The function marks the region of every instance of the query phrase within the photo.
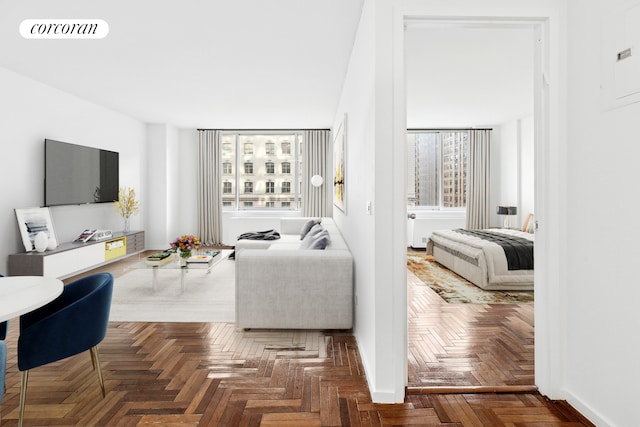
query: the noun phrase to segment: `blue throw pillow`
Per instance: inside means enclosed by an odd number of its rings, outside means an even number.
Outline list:
[[[301,230],[300,236],[300,240],[303,240],[305,237],[314,226],[321,223],[321,219],[311,219],[305,223]]]

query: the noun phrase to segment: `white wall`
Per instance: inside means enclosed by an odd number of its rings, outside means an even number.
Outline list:
[[[168,124],[149,124],[147,137],[148,157],[149,191],[153,208],[149,218],[149,230],[147,230],[147,247],[155,249],[166,249],[171,241],[182,235],[189,234],[198,235],[197,210],[197,150],[198,136],[196,130],[178,129]]]
[[[519,186],[518,173],[518,149],[520,136],[519,121],[515,120],[501,125],[494,129],[495,140],[492,139],[491,149],[492,157],[491,178],[497,180],[496,185],[493,189],[499,190],[492,193],[492,197],[496,197],[492,205],[494,217],[498,219],[497,225],[502,225],[502,218],[496,215],[496,207],[499,205],[514,206],[518,206],[518,190]],[[513,223],[517,224],[517,218],[511,218]]]
[[[179,176],[173,177],[178,186],[175,190],[178,195],[178,200],[179,208],[177,212],[177,221],[174,225],[173,233],[177,236],[179,235],[190,234],[198,235],[198,219],[197,184],[198,140],[198,131],[193,129],[188,130],[182,129],[178,133],[178,138],[176,146],[177,155],[179,160],[179,169],[175,170],[179,172]]]
[[[393,14],[393,3],[387,0],[365,0],[362,14],[333,128],[337,129],[346,113],[347,126],[346,213],[334,207],[334,217],[354,256],[356,305],[354,330],[362,357],[373,400],[382,403],[402,402],[407,378],[406,301],[406,119],[397,124],[393,100],[394,86],[392,28],[399,23],[388,20]],[[396,124],[402,131],[400,136],[392,134]],[[373,208],[370,215],[366,209],[369,202]]]
[[[588,2],[569,2],[568,73],[568,148],[567,235],[567,281],[562,297],[567,332],[565,337],[566,357],[563,368],[563,381],[570,403],[586,414],[598,416],[597,425],[626,426],[639,425],[635,388],[640,380],[640,347],[637,343],[638,329],[637,302],[640,298],[637,273],[639,228],[635,227],[638,192],[638,160],[640,149],[637,136],[637,120],[640,115],[640,102],[613,110],[603,110],[601,101],[602,33],[593,28],[601,28],[602,20],[614,7],[630,3],[623,0],[595,0]]]
[[[170,236],[168,228],[168,221],[169,217],[168,208],[168,188],[170,181],[167,175],[168,154],[167,139],[167,126],[158,124],[147,125],[147,141],[146,145],[148,168],[148,188],[149,196],[148,200],[149,210],[147,211],[148,221],[148,229],[145,234],[147,247],[155,249],[161,249],[167,246]]]
[[[535,213],[535,145],[534,122],[533,115],[520,120],[519,174],[519,180],[520,184],[519,191],[519,224],[521,225],[529,213]]]
[[[4,243],[0,248],[0,258],[4,263],[0,272],[6,273],[6,261],[9,253],[24,252],[13,209],[42,206],[44,199],[44,139],[48,138],[76,144],[108,149],[120,153],[120,185],[134,187],[140,194],[142,205],[140,214],[132,217],[131,226],[132,230],[145,228],[146,196],[144,190],[146,164],[144,158],[145,125],[138,121],[29,79],[0,67],[0,156],[3,160],[4,181],[1,187],[0,232]],[[84,228],[94,228],[122,230],[123,220],[116,214],[112,203],[95,205],[52,207],[51,211],[58,242],[72,241]]]
[[[345,239],[354,257],[355,296],[356,300],[354,333],[357,339],[372,394],[376,400],[380,393],[391,388],[385,379],[377,347],[378,323],[388,317],[388,309],[378,310],[376,264],[376,240],[374,222],[379,206],[374,196],[375,170],[375,97],[374,64],[375,37],[374,30],[375,0],[365,0],[360,23],[356,36],[342,93],[333,127],[334,131],[339,127],[346,113],[346,158],[347,164],[345,180],[346,214],[334,206],[333,216]],[[373,215],[367,215],[365,209],[367,201],[373,201]]]
[[[497,215],[497,205],[518,206],[518,214],[510,217],[510,227],[520,227],[528,214],[534,212],[534,184],[535,180],[534,161],[534,149],[533,116],[510,121],[494,127],[491,148],[491,199],[492,227],[503,227],[504,216]]]

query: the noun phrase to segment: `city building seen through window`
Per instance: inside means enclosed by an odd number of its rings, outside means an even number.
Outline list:
[[[433,131],[408,131],[407,135],[408,151],[408,206],[435,210],[455,208],[461,209],[466,207],[466,190],[467,164],[469,145],[469,132],[464,130],[451,130]]]
[[[248,132],[224,131],[222,135],[222,206],[226,210],[261,209],[271,209],[299,210],[301,203],[301,179],[303,139],[303,133],[298,131],[286,132],[253,131]]]

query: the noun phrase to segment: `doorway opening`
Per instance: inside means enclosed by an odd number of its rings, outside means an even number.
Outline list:
[[[449,22],[411,21],[405,33],[406,109],[408,129],[437,129],[491,128],[493,132],[491,147],[491,206],[508,205],[518,206],[519,214],[510,222],[520,225],[534,211],[536,134],[541,88],[535,84],[534,74],[540,69],[541,45],[539,25],[528,22]],[[420,393],[452,391],[458,392],[535,391],[534,328],[534,304],[452,304],[444,302],[412,272],[408,272],[407,291],[408,351],[408,393]],[[454,209],[432,210],[413,206],[408,208],[411,215],[407,246],[412,247],[412,242],[426,242],[431,230],[440,228],[437,222],[444,218],[451,223],[451,217],[462,218],[462,229],[465,215]],[[500,228],[502,219],[495,214],[490,226]]]

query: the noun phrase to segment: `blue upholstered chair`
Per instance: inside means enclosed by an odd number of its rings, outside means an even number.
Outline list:
[[[0,405],[2,402],[5,389],[6,360],[6,345],[5,341],[8,326],[8,322],[2,322],[0,325]],[[1,273],[0,277],[4,277]],[[1,422],[1,415],[0,420]]]
[[[6,361],[6,344],[4,340],[0,340],[0,403],[2,403],[4,393],[5,389],[5,383]]]
[[[8,322],[2,322],[0,325],[0,405],[2,402],[5,389],[6,360],[6,345],[5,340],[7,332]],[[0,274],[0,277],[4,277],[4,276]],[[1,413],[0,415],[0,423],[1,421]]]
[[[105,396],[104,383],[100,366],[97,345],[105,338],[109,317],[113,286],[113,276],[109,273],[100,273],[85,277],[65,286],[63,292],[59,297],[42,307],[20,317],[20,335],[18,341],[18,367],[21,372],[21,384],[19,426],[22,425],[29,370],[50,363],[90,350],[94,368],[97,372],[103,396]]]
[[[0,324],[0,340],[5,340],[7,332],[8,326],[8,322],[3,322],[1,323]],[[4,277],[4,275],[0,274],[0,277]]]

